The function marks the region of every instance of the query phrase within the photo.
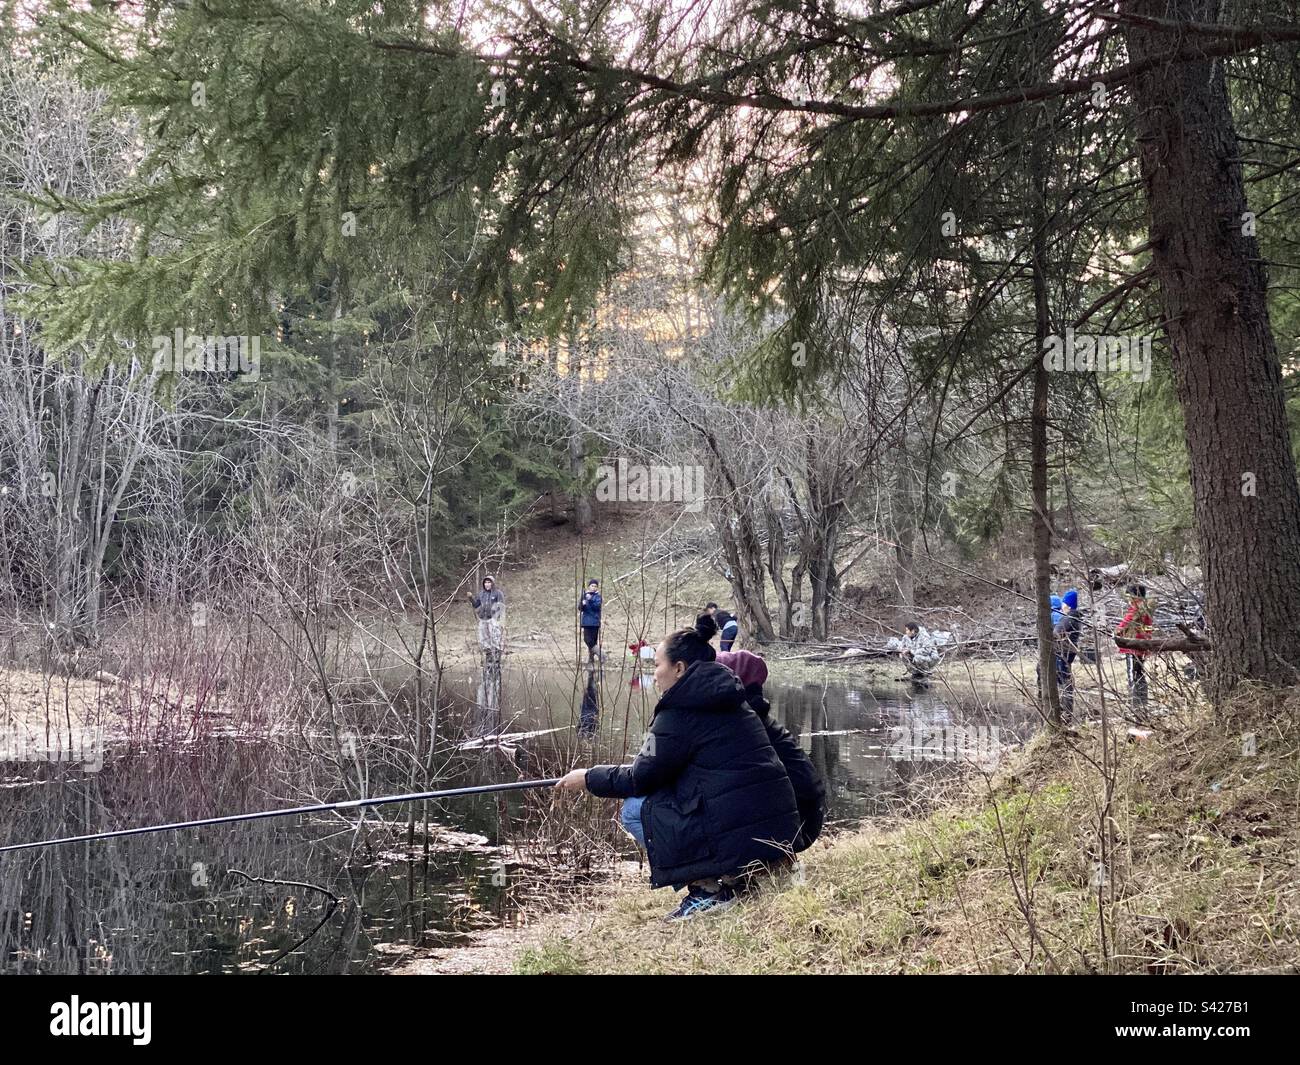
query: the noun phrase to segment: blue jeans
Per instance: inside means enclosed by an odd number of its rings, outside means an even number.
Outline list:
[[[738,623],[733,621],[727,623],[721,631],[720,650],[725,652],[731,650],[732,645],[738,636]]]
[[[644,850],[646,846],[643,824],[641,818],[641,812],[644,801],[644,797],[633,797],[624,800],[619,815],[619,819],[622,826]]]

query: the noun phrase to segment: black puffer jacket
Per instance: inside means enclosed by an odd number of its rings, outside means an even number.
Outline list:
[[[586,775],[587,790],[598,796],[615,798],[646,797],[641,811],[653,887],[679,886],[697,879],[735,874],[754,861],[775,861],[787,852],[800,831],[800,819],[790,779],[758,716],[746,704],[742,685],[730,671],[715,662],[695,662],[657,704],[646,741],[632,766],[594,766]]]
[[[791,733],[770,716],[770,705],[762,695],[746,689],[746,700],[763,721],[769,739],[784,766],[795,794],[801,823],[799,832],[793,842],[792,850],[797,853],[807,849],[819,836],[824,824],[827,798],[825,784],[811,760]]]

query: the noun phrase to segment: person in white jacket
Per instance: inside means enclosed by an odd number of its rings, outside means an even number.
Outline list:
[[[503,620],[505,608],[505,596],[496,585],[493,577],[485,576],[482,581],[480,594],[466,593],[478,621],[478,631],[480,646],[489,659],[499,660],[504,647],[503,630]]]
[[[931,634],[916,622],[907,622],[905,627],[906,635],[902,641],[902,649],[899,654],[913,677],[928,677],[939,663],[941,656],[935,641]]]

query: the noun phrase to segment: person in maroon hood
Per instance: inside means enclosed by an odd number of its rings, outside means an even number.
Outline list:
[[[826,787],[812,762],[789,731],[770,717],[771,706],[764,696],[763,687],[769,674],[765,660],[751,651],[717,652],[716,661],[734,673],[743,685],[746,700],[765,726],[769,740],[786,770],[795,794],[801,822],[800,831],[791,849],[797,853],[806,849],[817,839],[823,826],[826,809]]]

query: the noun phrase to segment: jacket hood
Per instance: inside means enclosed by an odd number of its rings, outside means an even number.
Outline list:
[[[1078,593],[1076,589],[1071,589],[1066,592],[1062,598],[1063,604],[1069,607],[1071,611],[1077,610],[1078,604]]]
[[[762,686],[768,678],[768,668],[763,658],[751,652],[743,650],[739,651],[717,652],[716,661],[732,671],[741,681],[743,686],[748,688],[754,685]]]
[[[1056,595],[1052,595],[1050,598],[1050,605],[1053,610],[1059,610],[1062,604],[1062,600],[1060,596]]]
[[[691,664],[681,679],[663,695],[656,707],[656,712],[671,707],[700,712],[723,711],[733,711],[745,698],[744,689],[739,679],[728,669],[716,661],[710,662],[699,661]]]
[[[493,591],[497,590],[497,582],[494,576],[488,575],[483,577],[480,588],[485,590],[487,582],[491,581],[493,585]]]

